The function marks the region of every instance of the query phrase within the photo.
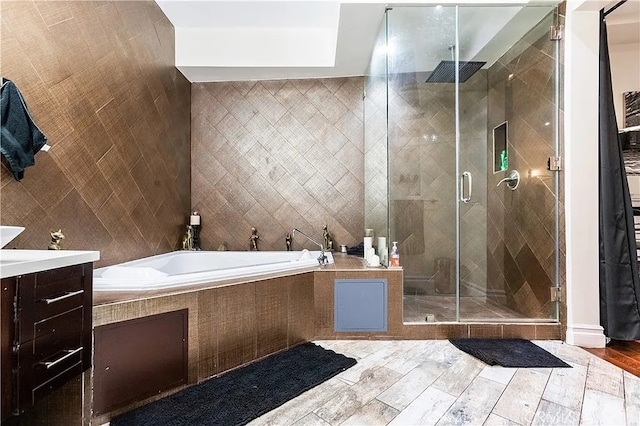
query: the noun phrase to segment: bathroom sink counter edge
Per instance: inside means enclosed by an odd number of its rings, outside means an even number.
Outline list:
[[[0,278],[5,278],[53,269],[90,262],[94,262],[100,259],[100,251],[54,250],[32,250],[10,249],[4,249],[0,251]]]

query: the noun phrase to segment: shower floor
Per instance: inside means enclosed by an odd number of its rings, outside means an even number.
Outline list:
[[[427,315],[434,315],[434,322],[443,322],[456,321],[456,296],[430,295],[405,295],[403,298],[403,321],[406,323],[425,323]],[[460,298],[460,318],[464,320],[493,320],[526,319],[525,316],[507,307],[498,304],[483,297],[464,296]]]

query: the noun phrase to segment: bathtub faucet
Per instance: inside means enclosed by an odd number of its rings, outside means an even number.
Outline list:
[[[328,264],[328,260],[325,254],[324,247],[323,245],[307,235],[303,232],[296,228],[293,228],[291,236],[293,240],[294,236],[295,238],[295,233],[297,232],[301,234],[305,237],[310,241],[314,243],[320,247],[320,255],[317,259],[320,265],[320,266],[324,266]]]
[[[182,250],[194,250],[194,244],[193,229],[192,225],[187,225],[187,231],[182,240]]]

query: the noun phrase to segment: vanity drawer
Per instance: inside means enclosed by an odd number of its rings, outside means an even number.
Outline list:
[[[38,292],[36,295],[41,297],[44,296],[51,295],[51,293],[47,294],[47,289],[55,285],[55,283],[67,281],[71,278],[78,278],[84,276],[84,265],[75,265],[57,269],[39,272],[36,274],[37,278],[35,285]]]
[[[37,362],[50,357],[61,350],[72,349],[82,347],[82,328],[77,326],[82,323],[83,317],[83,309],[81,307],[37,324],[35,328],[36,337],[33,341],[33,351],[34,361]]]
[[[20,379],[17,383],[18,406],[31,405],[38,399],[38,395],[43,395],[54,389],[56,383],[65,381],[82,371],[84,353],[82,332],[78,330],[65,333],[52,332],[44,335],[19,347],[17,365],[17,375]],[[69,320],[73,315],[67,315]]]
[[[33,352],[33,345],[27,345],[20,349],[20,361],[17,368],[18,374],[30,384],[28,387],[33,388],[49,380],[73,365],[78,362],[82,362],[83,349],[79,341],[70,338],[64,344],[61,349],[54,351],[44,350],[46,356],[36,357]]]
[[[34,323],[34,336],[36,339],[49,336],[47,335],[61,335],[66,334],[80,330],[81,328],[77,326],[82,324],[84,311],[83,306],[79,306],[66,312]]]
[[[20,375],[21,379],[18,384],[17,393],[17,401],[18,406],[26,406],[33,405],[36,401],[45,396],[72,378],[82,373],[82,363],[80,354],[76,354],[66,359],[63,362],[48,370],[42,367],[27,369],[20,369],[18,374]]]
[[[86,263],[52,270],[32,273],[3,280],[3,286],[13,291],[3,292],[3,337],[10,337],[3,340],[3,354],[9,354],[10,365],[3,363],[2,387],[3,391],[3,420],[8,414],[17,415],[32,407],[36,401],[91,367],[92,329],[92,263]]]
[[[84,265],[77,265],[70,267],[66,267],[59,270],[47,271],[19,277],[18,295],[19,303],[17,337],[18,343],[23,343],[35,338],[35,328],[37,324],[46,320],[82,306],[91,300],[91,277],[85,274]]]
[[[32,404],[51,393],[53,391],[65,384],[69,380],[81,374],[83,370],[81,362],[77,362],[66,370],[60,373],[49,380],[33,388],[31,392],[31,402]]]
[[[78,289],[70,288],[70,289],[60,292],[48,297],[37,300],[35,304],[34,321],[39,322],[60,314],[83,305],[84,291],[83,289]]]

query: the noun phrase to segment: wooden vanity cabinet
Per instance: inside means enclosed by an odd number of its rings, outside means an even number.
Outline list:
[[[91,366],[92,326],[92,262],[2,279],[2,419],[20,413]]]

